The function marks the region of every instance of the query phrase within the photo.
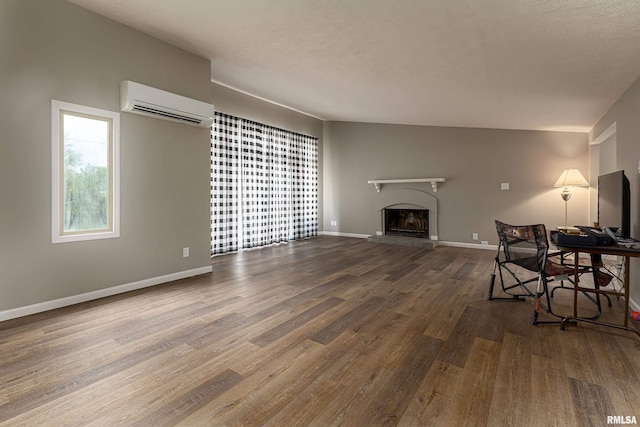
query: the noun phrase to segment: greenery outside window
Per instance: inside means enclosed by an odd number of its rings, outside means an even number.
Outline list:
[[[52,100],[52,243],[119,237],[119,113]]]

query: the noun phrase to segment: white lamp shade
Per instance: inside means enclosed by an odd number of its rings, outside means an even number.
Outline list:
[[[589,186],[589,183],[580,172],[578,169],[565,169],[562,173],[558,180],[555,183],[554,187],[562,187],[585,186]]]

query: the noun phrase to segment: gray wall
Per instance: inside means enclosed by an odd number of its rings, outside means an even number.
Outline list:
[[[211,83],[211,97],[217,111],[292,131],[318,138],[319,147],[318,158],[318,177],[319,229],[322,230],[323,216],[323,173],[323,121],[318,119],[254,97],[215,83]]]
[[[194,98],[210,102],[210,66],[208,61],[61,0],[1,0],[0,5],[0,86],[2,95],[0,107],[0,311],[209,266],[209,130],[129,114],[121,112],[121,238],[59,244],[51,244],[51,157],[50,100],[54,99],[119,112],[119,82],[128,79]],[[182,247],[190,247],[190,258],[182,258]]]
[[[323,228],[327,231],[371,235],[380,229],[380,217],[375,208],[377,193],[366,181],[376,179],[421,178],[442,177],[448,181],[439,185],[437,194],[439,209],[439,240],[463,243],[479,243],[483,240],[498,244],[493,219],[515,224],[544,223],[549,229],[564,224],[564,203],[560,196],[561,189],[552,187],[564,169],[575,166],[588,176],[588,135],[584,133],[547,132],[373,124],[340,122],[327,122],[324,131],[325,214]],[[569,224],[586,224],[588,220],[588,188],[577,188],[569,204]],[[414,184],[406,186],[432,192],[430,184]],[[500,191],[502,181],[510,184],[510,191]],[[472,233],[479,233],[479,241],[472,241]],[[382,192],[392,190],[392,185],[382,187]],[[332,220],[338,221],[336,227],[330,225]]]
[[[616,122],[616,135],[615,139],[616,163],[618,169],[623,169],[630,182],[631,196],[631,237],[640,238],[640,175],[638,170],[640,158],[640,122],[638,118],[640,114],[640,81],[636,81],[612,107],[609,111],[594,127],[591,132],[592,139],[596,138]],[[631,291],[631,301],[636,310],[640,309],[640,259],[632,259],[630,293]]]

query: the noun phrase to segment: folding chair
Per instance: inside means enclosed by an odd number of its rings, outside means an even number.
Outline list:
[[[545,226],[541,224],[518,226],[506,224],[496,220],[496,228],[499,239],[499,244],[491,277],[488,296],[488,300],[501,299],[509,299],[520,300],[526,297],[534,298],[535,302],[531,320],[531,324],[546,323],[560,323],[563,316],[552,312],[548,282],[569,280],[573,284],[574,266],[564,264],[561,252],[549,253],[549,245]],[[493,293],[496,275],[496,270],[499,274],[502,291],[511,297],[495,297]],[[559,319],[554,321],[538,321],[540,309]],[[510,285],[506,285],[503,270],[507,272],[516,282]],[[597,270],[593,270],[595,286],[602,282],[603,276],[601,278]],[[593,269],[588,266],[578,266],[578,273],[582,274]],[[598,294],[595,301],[598,311],[596,318],[600,315],[601,308]],[[523,279],[520,277],[528,273],[536,273],[533,277]],[[534,281],[536,285],[535,291],[529,288]],[[556,257],[560,257],[560,262],[550,261]]]

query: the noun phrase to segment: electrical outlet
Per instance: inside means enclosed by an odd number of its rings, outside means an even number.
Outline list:
[[[472,239],[474,240],[478,240],[478,233],[472,233]]]
[[[337,221],[333,220],[332,220],[330,224],[332,225],[330,226],[337,226]]]
[[[185,247],[184,249],[183,247],[183,256],[184,258],[189,257],[189,247]]]
[[[500,185],[500,189],[503,190],[509,190],[510,188],[510,184],[508,183],[501,183]]]
[[[488,245],[488,241],[483,241],[485,240],[481,241],[481,244],[484,245]]]

